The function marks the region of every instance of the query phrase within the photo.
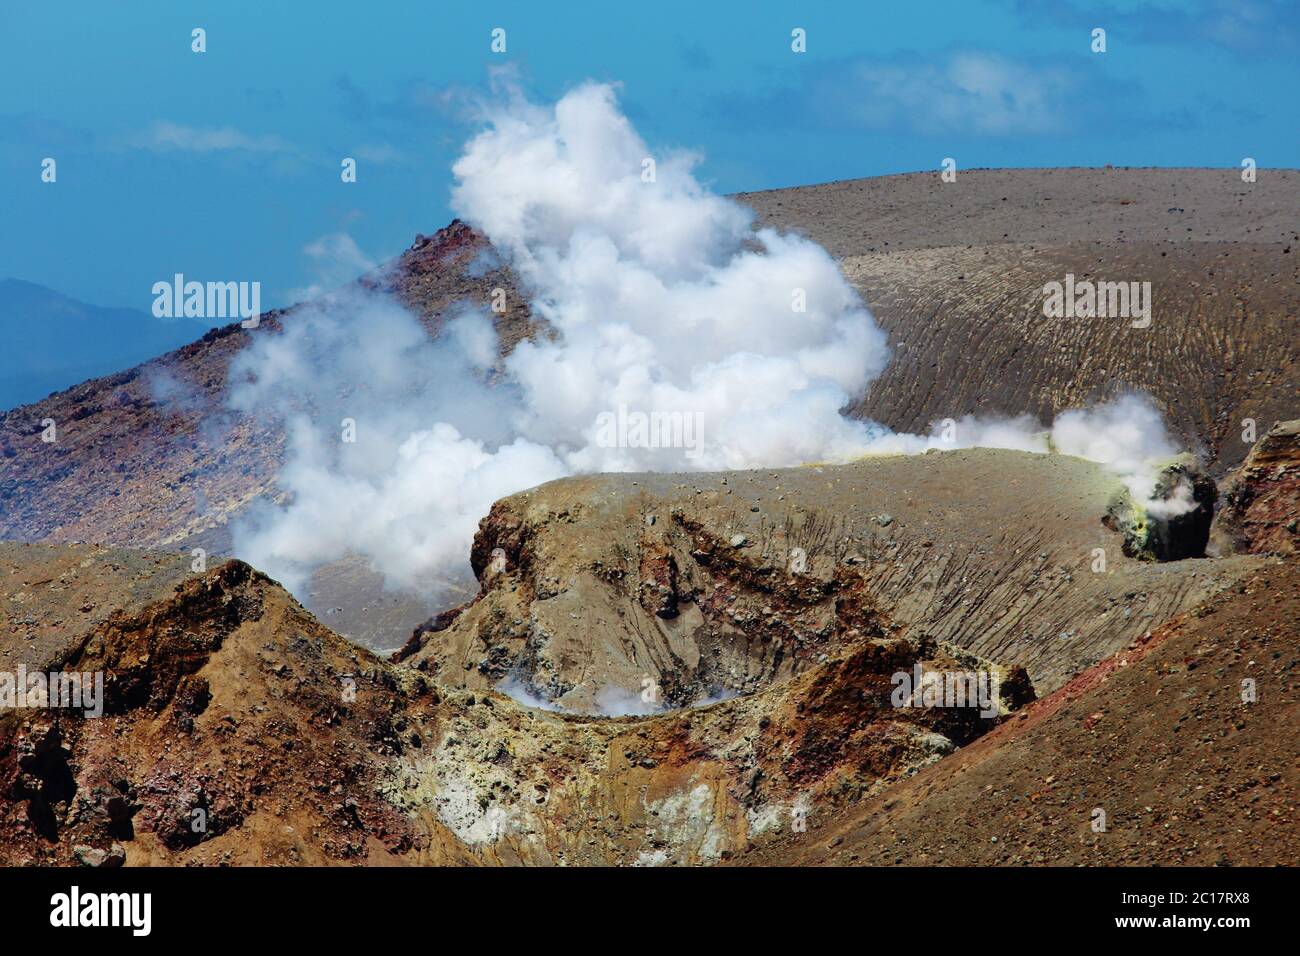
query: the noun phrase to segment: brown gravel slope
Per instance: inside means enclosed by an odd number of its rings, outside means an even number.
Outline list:
[[[806,834],[791,835],[742,859],[744,864],[917,865],[1151,865],[1291,865],[1300,857],[1300,830],[1296,825],[1300,777],[1300,567],[1279,563],[1159,629],[1150,637],[1096,666],[981,740],[852,810],[812,821]],[[1256,702],[1242,703],[1243,680],[1255,681]],[[1105,832],[1093,831],[1095,809],[1105,811]]]
[[[959,171],[956,183],[942,183],[937,172],[902,174],[739,194],[735,197],[755,209],[762,223],[804,231],[837,257],[948,246],[987,245],[1010,241],[1046,245],[1083,241],[1260,242],[1285,244],[1300,239],[1299,170],[1262,169],[1255,184],[1243,183],[1236,169],[1158,168],[1063,168],[1039,169],[979,169]]]
[[[908,174],[741,195],[766,224],[801,230],[836,255],[890,337],[895,359],[853,412],[903,430],[922,430],[938,419],[972,413],[1030,413],[1048,421],[1060,410],[1094,402],[1122,388],[1139,388],[1152,394],[1187,445],[1210,455],[1219,474],[1243,460],[1250,447],[1240,439],[1242,418],[1256,418],[1259,433],[1295,414],[1300,384],[1300,171],[1264,170],[1255,184],[1244,184],[1235,170],[1175,169],[969,170],[947,185],[934,173]],[[1042,286],[1069,273],[1080,279],[1151,282],[1152,326],[1135,330],[1123,319],[1045,319]]]

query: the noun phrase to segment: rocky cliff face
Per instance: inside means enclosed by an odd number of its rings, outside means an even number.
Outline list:
[[[99,850],[112,861],[114,844],[126,849],[127,863],[171,862],[298,863],[359,860],[409,849],[413,838],[411,824],[375,794],[388,760],[419,742],[407,730],[403,714],[419,690],[404,690],[367,655],[321,626],[273,583],[241,563],[232,562],[202,574],[190,575],[153,595],[154,600],[110,615],[82,632],[69,629],[63,646],[25,661],[29,670],[104,674],[103,717],[88,717],[80,710],[16,709],[0,725],[0,825],[5,863],[68,863]],[[91,561],[107,572],[100,583],[100,599],[113,602],[125,553],[68,548],[70,562]],[[25,581],[23,591],[46,588],[53,582]]]
[[[1229,480],[1221,526],[1234,548],[1255,553],[1272,552],[1289,555],[1294,554],[1300,546],[1300,421],[1292,420],[1278,423],[1256,443],[1243,465]]]

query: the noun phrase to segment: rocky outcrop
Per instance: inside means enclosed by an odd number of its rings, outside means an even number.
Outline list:
[[[1235,549],[1246,552],[1293,554],[1300,548],[1300,420],[1277,422],[1255,445],[1240,469],[1229,479],[1221,528]]]
[[[908,639],[873,613],[871,630],[765,691],[685,710],[618,719],[582,718],[529,708],[497,692],[439,689],[417,668],[379,661],[321,626],[274,583],[237,561],[178,582],[153,602],[105,617],[55,655],[64,670],[104,674],[104,716],[45,709],[15,710],[0,728],[0,862],[105,866],[150,863],[716,863],[900,779],[988,731],[1032,695],[1022,670],[1001,668],[935,641]],[[985,675],[960,702],[897,692],[901,678],[937,681],[956,673]],[[111,572],[103,599],[114,600]]]
[[[863,640],[883,636],[884,620],[993,660],[1026,667],[1036,686],[1050,689],[1248,570],[1250,559],[1234,558],[1210,566],[1179,559],[1203,553],[1214,484],[1184,464],[1167,471],[1167,487],[1184,489],[1194,506],[1181,515],[1143,522],[1139,550],[1134,529],[1100,523],[1123,483],[1098,465],[1064,456],[985,450],[870,459],[848,465],[700,475],[610,475],[565,479],[499,501],[482,522],[474,544],[474,565],[482,574],[495,550],[503,556],[502,569],[470,604],[419,628],[401,655],[443,686],[485,689],[507,682],[531,696],[577,712],[599,713],[601,693],[638,694],[645,680],[661,688],[669,707],[726,694],[749,694],[780,683]]]
[[[1158,473],[1151,502],[1138,502],[1126,490],[1113,500],[1103,521],[1107,526],[1122,536],[1124,554],[1141,560],[1172,561],[1204,556],[1210,536],[1217,494],[1216,483],[1193,462],[1184,461],[1168,465]]]
[[[103,716],[87,715],[78,709],[26,708],[8,712],[0,726],[0,855],[6,863],[69,863],[110,866],[123,846],[127,862],[340,862],[401,853],[414,843],[413,825],[374,793],[390,759],[419,743],[403,713],[428,697],[417,681],[405,688],[375,660],[315,622],[275,584],[240,562],[230,562],[179,583],[142,608],[113,614],[82,635],[70,634],[64,651],[27,667],[103,675]],[[111,573],[100,596],[114,601]]]

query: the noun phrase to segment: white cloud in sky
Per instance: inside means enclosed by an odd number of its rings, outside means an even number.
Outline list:
[[[157,121],[145,133],[133,139],[133,144],[139,148],[161,151],[180,151],[204,153],[237,151],[263,153],[281,153],[290,151],[290,146],[278,136],[271,135],[259,136],[249,134],[230,126],[209,128],[188,126],[167,121]]]
[[[961,52],[938,62],[896,63],[858,62],[848,66],[846,74],[833,80],[845,88],[837,98],[857,122],[872,127],[903,125],[922,133],[957,131],[996,135],[1016,133],[1042,133],[1065,127],[1068,118],[1067,97],[1076,84],[1070,72],[1064,67],[1030,65],[987,52]]]

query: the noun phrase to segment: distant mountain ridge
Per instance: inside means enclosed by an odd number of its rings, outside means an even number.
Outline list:
[[[7,346],[0,354],[0,408],[9,409],[38,400],[89,379],[127,368],[180,347],[200,336],[205,328],[194,321],[157,319],[145,311],[87,304],[35,283],[11,278],[0,281],[0,326]]]

